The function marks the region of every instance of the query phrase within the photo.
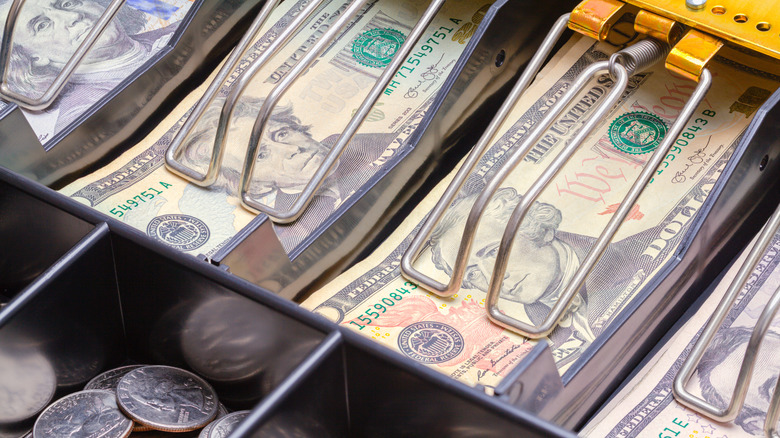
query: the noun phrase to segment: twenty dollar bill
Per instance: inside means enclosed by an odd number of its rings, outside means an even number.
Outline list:
[[[326,2],[288,43],[263,67],[239,100],[230,124],[224,158],[216,184],[203,189],[174,175],[164,167],[164,152],[205,89],[201,87],[189,96],[148,137],[106,167],[65,187],[61,192],[121,220],[184,252],[212,255],[256,217],[239,206],[238,187],[251,129],[266,96],[315,44],[350,4],[337,0]],[[426,1],[370,0],[317,61],[285,94],[273,112],[259,149],[249,193],[255,199],[277,209],[288,208],[294,202],[428,5]],[[394,165],[411,148],[409,141],[462,52],[473,28],[490,6],[466,0],[446,2],[342,154],[337,165],[300,219],[291,225],[274,225],[282,246],[291,255],[327,225],[329,217],[349,207],[350,198],[382,175],[382,171]],[[238,75],[269,46],[310,1],[301,0],[282,3],[198,124],[184,142],[182,163],[204,172],[213,147],[221,106]]]
[[[524,193],[605,97],[614,83],[605,73],[593,79],[547,131],[493,197],[480,222],[461,288],[452,298],[439,298],[401,276],[400,259],[424,220],[440,198],[453,176],[440,183],[376,252],[305,301],[303,306],[368,336],[412,358],[469,384],[496,385],[524,356],[535,343],[488,321],[483,305],[499,245],[508,217]],[[516,238],[500,296],[499,309],[519,319],[540,324],[637,177],[652,151],[656,149],[696,85],[668,72],[661,63],[631,78],[616,107],[601,123],[533,205]],[[564,373],[613,321],[671,257],[731,155],[742,132],[750,122],[752,111],[738,104],[747,95],[767,95],[777,87],[776,78],[735,65],[713,65],[714,85],[687,125],[560,322],[547,339],[560,372]],[[415,266],[425,274],[445,283],[449,280],[468,212],[485,184],[528,133],[571,86],[579,74],[595,61],[606,60],[614,48],[583,38],[556,54],[544,76],[528,89],[432,233]]]
[[[780,322],[773,323],[759,351],[758,360],[743,407],[734,422],[718,423],[679,404],[672,395],[673,381],[746,257],[749,247],[719,283],[717,287],[692,317],[655,355],[583,430],[582,436],[599,437],[686,436],[720,438],[764,437],[763,426],[773,389],[780,373],[778,354],[780,343]],[[780,285],[780,234],[775,236],[761,260],[755,268],[707,350],[687,387],[691,393],[720,408],[725,408],[730,399],[749,338],[759,316],[773,294]]]

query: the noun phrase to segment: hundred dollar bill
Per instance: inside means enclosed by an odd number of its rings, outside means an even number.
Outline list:
[[[496,385],[522,358],[535,343],[489,322],[483,306],[497,251],[508,218],[528,187],[594,110],[614,83],[607,74],[594,79],[550,128],[492,198],[477,229],[464,280],[458,293],[451,298],[439,298],[401,276],[400,259],[427,215],[441,197],[454,174],[447,178],[420,203],[406,221],[369,257],[308,298],[302,306],[368,336],[420,362],[468,384]],[[618,104],[560,172],[531,209],[516,239],[498,305],[501,310],[527,322],[541,323],[654,150],[696,85],[668,72],[661,63],[650,70],[632,77]],[[679,138],[554,331],[547,339],[561,374],[567,370],[669,260],[723,168],[753,113],[737,104],[748,95],[766,95],[777,87],[776,78],[736,65],[714,64],[714,85]],[[507,120],[430,237],[415,265],[425,274],[445,283],[451,274],[466,218],[475,198],[510,153],[588,65],[607,58],[614,48],[582,38],[569,49],[558,53],[552,62],[557,64],[531,86]]]
[[[327,2],[289,43],[263,68],[241,98],[230,125],[223,163],[217,182],[205,190],[176,176],[164,167],[164,156],[168,146],[206,87],[196,90],[169,115],[155,131],[108,166],[61,189],[63,193],[121,220],[182,251],[212,255],[255,217],[239,206],[237,189],[252,126],[266,95],[291,69],[350,4],[342,0]],[[312,67],[291,87],[272,114],[259,151],[249,192],[255,199],[276,208],[286,208],[294,202],[370,90],[427,6],[428,1],[371,0]],[[471,37],[467,30],[479,22],[490,5],[461,0],[447,1],[343,153],[337,165],[300,219],[293,224],[274,227],[281,243],[292,258],[308,238],[327,226],[329,217],[350,206],[350,198],[364,186],[369,186],[410,150],[410,138]],[[221,106],[236,77],[257,57],[310,1],[300,0],[282,3],[217,98],[185,141],[181,162],[205,172],[213,146]]]
[[[651,359],[628,383],[583,429],[582,436],[602,437],[683,436],[722,438],[764,436],[763,426],[773,389],[780,373],[778,350],[780,343],[780,322],[774,321],[759,351],[758,360],[743,407],[735,421],[727,423],[718,423],[679,404],[672,395],[673,381],[746,257],[750,246],[727,273],[710,296],[683,327],[669,339]],[[759,316],[774,292],[780,285],[780,233],[774,238],[750,277],[704,355],[687,387],[692,393],[721,408],[725,408],[733,390],[748,340]]]
[[[193,4],[193,0],[128,0],[121,8],[71,77],[60,95],[49,108],[41,111],[22,111],[42,144],[50,142],[56,135],[72,124],[91,107],[166,47],[179,24]],[[48,88],[108,5],[111,0],[26,0],[21,9],[13,37],[13,46],[10,54],[7,84],[12,91],[29,97],[39,97]],[[0,27],[4,26],[12,0],[0,0]]]

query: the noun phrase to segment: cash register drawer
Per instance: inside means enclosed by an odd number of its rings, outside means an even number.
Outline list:
[[[254,284],[262,279],[258,271],[278,269],[277,261],[250,258],[263,233],[247,233],[223,255],[221,268],[177,252],[120,222],[92,210],[11,171],[0,169],[0,236],[2,243],[0,294],[12,299],[0,312],[0,341],[33,348],[51,362],[57,375],[56,397],[78,389],[100,371],[127,363],[160,363],[192,369],[211,381],[228,407],[254,410],[234,436],[574,436],[553,422],[575,430],[592,415],[710,282],[758,230],[780,198],[779,128],[776,92],[758,112],[719,182],[715,185],[662,280],[636,299],[609,331],[589,348],[581,362],[560,377],[544,344],[536,347],[489,397],[479,388],[470,388],[298,307],[294,303]],[[449,108],[445,99],[438,102],[443,108],[417,140],[430,153]],[[355,217],[370,205],[359,203],[332,225],[334,236],[358,220],[352,240],[369,224]],[[408,183],[423,191],[427,185],[403,181],[401,168],[373,190],[387,196]],[[549,7],[549,20],[532,24],[542,30],[573,4],[558,1]],[[541,39],[531,38],[511,64],[518,71]],[[351,253],[338,253],[344,260],[339,272],[376,244],[368,241]],[[384,206],[390,216],[404,214],[406,202],[420,197],[411,191],[407,198]],[[471,143],[479,133],[458,133],[449,138],[452,148]],[[234,362],[242,367],[233,375],[224,375],[207,364]],[[206,351],[204,338],[227,340]],[[284,275],[299,275],[298,267],[287,266]],[[427,179],[443,176],[428,167]],[[373,230],[373,241],[385,237],[381,230]],[[464,91],[450,83],[451,94]],[[478,120],[479,112],[463,115]]]
[[[19,253],[41,272],[0,311],[0,347],[44,357],[56,374],[55,399],[78,389],[100,371],[127,363],[167,364],[190,369],[209,379],[228,408],[254,410],[233,436],[294,436],[299,437],[356,436],[575,436],[567,431],[533,415],[460,384],[301,309],[294,304],[206,263],[179,253],[153,241],[113,219],[107,219],[43,187],[0,169],[0,200],[14,200],[14,205],[4,204],[0,216],[3,225],[42,221],[52,224],[53,233],[37,228],[14,227],[21,232],[3,234],[3,252],[38,243],[38,250]],[[45,248],[46,241],[57,243],[50,251]],[[217,369],[212,364],[228,365]]]

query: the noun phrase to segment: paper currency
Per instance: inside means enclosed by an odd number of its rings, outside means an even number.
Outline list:
[[[596,437],[683,436],[722,438],[764,436],[763,427],[771,395],[779,374],[778,347],[780,340],[780,322],[774,321],[759,352],[757,365],[750,384],[744,406],[734,422],[718,423],[679,404],[672,395],[672,383],[703,329],[747,256],[748,248],[720,282],[711,295],[683,327],[669,339],[644,367],[632,379],[583,429],[582,435]],[[721,408],[725,408],[733,390],[748,340],[762,310],[780,284],[780,233],[774,238],[750,277],[704,355],[687,387],[692,393]]]
[[[326,4],[257,76],[239,102],[228,133],[227,148],[217,184],[205,190],[174,175],[164,167],[164,155],[172,139],[206,87],[196,90],[148,137],[105,168],[66,187],[61,192],[121,220],[184,252],[212,255],[255,217],[239,206],[237,190],[251,128],[265,96],[337,18],[350,2],[332,1]],[[407,35],[429,2],[378,0],[369,3],[310,70],[296,82],[273,113],[261,145],[250,192],[257,200],[278,208],[289,206],[302,190]],[[397,163],[409,149],[408,141],[464,48],[469,36],[460,34],[459,29],[480,20],[487,5],[461,0],[446,2],[416,47],[347,147],[338,164],[302,217],[291,225],[274,227],[283,246],[291,255],[310,235],[316,235],[332,215],[349,206],[352,195],[382,176],[382,171]],[[229,81],[184,144],[183,163],[203,171],[211,153],[222,103],[235,78],[265,49],[309,1],[286,1],[276,11]]]
[[[122,7],[71,77],[62,93],[49,108],[41,111],[22,111],[42,144],[47,143],[140,67],[164,49],[180,22],[193,4],[193,0],[128,0]],[[84,0],[74,1],[26,0],[20,12],[13,37],[13,45],[9,59],[8,87],[17,93],[37,98],[47,89],[110,2],[109,0]],[[0,26],[4,25],[12,0],[0,0]]]
[[[496,385],[522,358],[535,343],[489,322],[484,307],[486,291],[506,221],[524,192],[591,113],[613,83],[606,74],[592,81],[571,107],[555,122],[491,200],[479,225],[465,277],[459,292],[451,298],[438,298],[400,275],[400,260],[418,228],[452,179],[452,175],[441,183],[375,253],[305,301],[302,306],[368,336],[420,362],[468,384]],[[661,62],[649,71],[632,77],[618,104],[551,183],[532,208],[515,241],[498,308],[516,317],[539,325],[590,248],[696,85],[668,72]],[[775,89],[778,84],[767,76],[736,65],[713,65],[715,81],[705,101],[701,104],[640,198],[559,324],[547,339],[560,372],[564,373],[599,334],[603,332],[670,258],[720,173],[752,114],[735,104],[746,94]],[[558,63],[532,85],[514,110],[435,230],[415,266],[425,274],[446,283],[453,266],[466,217],[478,193],[507,156],[588,65],[607,58],[612,49],[583,38],[564,53],[558,53],[551,63]]]

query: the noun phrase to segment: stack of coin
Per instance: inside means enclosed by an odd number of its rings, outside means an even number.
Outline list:
[[[226,436],[248,415],[249,410],[231,413],[218,401],[215,390],[202,378],[185,370],[168,366],[129,365],[104,372],[88,382],[84,390],[61,398],[44,410],[36,421],[30,436],[34,438],[49,438],[70,437],[75,435],[98,436],[105,438],[122,438],[131,436],[154,438],[165,436],[212,438]]]

